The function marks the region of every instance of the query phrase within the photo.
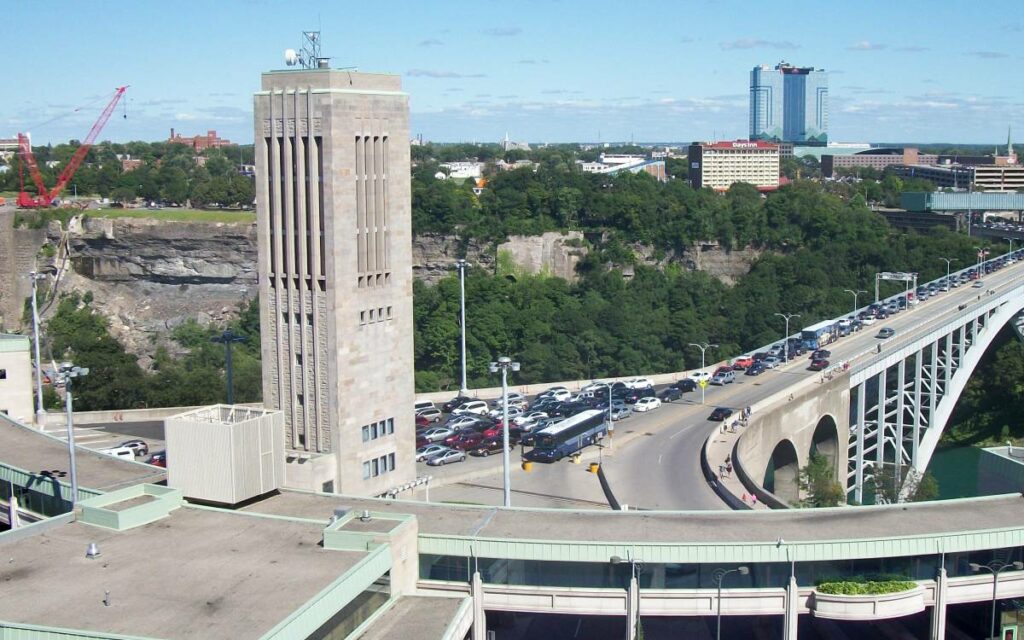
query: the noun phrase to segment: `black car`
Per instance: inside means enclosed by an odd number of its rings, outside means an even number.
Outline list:
[[[682,391],[674,386],[670,386],[661,391],[658,395],[658,398],[663,402],[671,402],[680,399],[682,396]]]
[[[757,362],[746,369],[745,375],[750,376],[754,376],[762,374],[767,369],[764,365],[759,362]]]
[[[463,396],[456,396],[456,397],[447,402],[442,406],[442,410],[446,413],[450,413],[457,408],[463,404],[473,399],[474,398]]]
[[[584,403],[567,401],[565,402],[561,402],[550,410],[548,412],[550,417],[570,417],[590,408],[590,406]]]
[[[733,410],[729,408],[725,407],[716,407],[709,416],[707,420],[716,421],[723,421],[728,418],[733,414]]]
[[[811,354],[811,359],[827,359],[831,358],[831,352],[826,349],[818,349]]]
[[[640,399],[646,397],[655,397],[656,393],[652,387],[647,387],[640,389],[632,389],[628,390],[623,399],[628,404],[634,404]]]
[[[697,387],[697,383],[694,379],[690,378],[685,378],[678,381],[674,384],[675,388],[679,389],[682,393],[695,391]]]

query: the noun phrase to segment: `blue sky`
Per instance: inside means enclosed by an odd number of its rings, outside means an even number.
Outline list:
[[[840,141],[1003,142],[1010,124],[1024,142],[1024,1],[996,0],[980,3],[935,0],[784,1],[526,0],[427,1],[179,0],[174,2],[142,0],[5,0],[7,59],[1,83],[0,138],[28,129],[37,143],[83,138],[115,87],[128,83],[127,118],[113,117],[100,138],[120,141],[164,139],[172,126],[186,136],[212,129],[235,141],[252,142],[252,97],[262,71],[283,67],[282,50],[301,46],[301,31],[321,27],[324,52],[334,65],[400,74],[411,100],[412,131],[435,141],[496,141],[504,136],[536,142],[587,141],[681,141],[746,137],[750,67],[782,60],[830,71],[830,140]]]

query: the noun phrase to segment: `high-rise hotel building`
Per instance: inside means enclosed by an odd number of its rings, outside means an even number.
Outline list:
[[[826,146],[828,138],[828,75],[824,70],[807,67],[797,67],[781,61],[775,68],[763,64],[752,69],[750,79],[750,139],[774,142],[791,142],[799,145]]]
[[[379,495],[411,481],[415,475],[413,434],[413,331],[409,123],[408,97],[401,89],[400,77],[323,68],[266,72],[254,101],[261,327],[264,404],[285,413],[286,486],[358,495]]]

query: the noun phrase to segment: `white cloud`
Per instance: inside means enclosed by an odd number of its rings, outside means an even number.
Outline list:
[[[866,40],[858,42],[847,48],[848,50],[855,51],[876,51],[885,49],[888,45],[877,43],[873,43]]]
[[[771,41],[753,38],[742,38],[732,41],[719,43],[722,50],[741,50],[759,48],[784,49],[795,49],[800,48],[800,45],[789,41]]]

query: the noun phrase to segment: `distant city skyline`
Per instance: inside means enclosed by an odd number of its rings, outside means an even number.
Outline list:
[[[431,141],[497,142],[505,136],[532,142],[681,142],[748,137],[749,69],[785,60],[826,69],[830,78],[829,141],[992,143],[1004,141],[1008,125],[1024,133],[1024,87],[1014,81],[1023,60],[1018,48],[1024,32],[1024,11],[1017,2],[997,0],[979,9],[960,3],[866,1],[827,6],[803,0],[784,1],[750,21],[749,5],[741,0],[685,3],[655,0],[640,3],[525,0],[517,3],[415,2],[340,5],[270,0],[179,1],[170,12],[165,4],[111,0],[97,4],[57,0],[44,4],[15,0],[6,15],[10,25],[46,24],[46,39],[35,30],[11,29],[7,40],[20,57],[4,72],[5,99],[0,105],[0,138],[31,131],[36,145],[84,138],[113,88],[128,83],[127,118],[112,118],[100,139],[117,141],[166,139],[171,126],[187,137],[214,129],[226,139],[251,143],[253,78],[263,71],[284,67],[282,53],[301,44],[301,31],[319,28],[332,66],[400,74],[411,103],[411,131]]]

